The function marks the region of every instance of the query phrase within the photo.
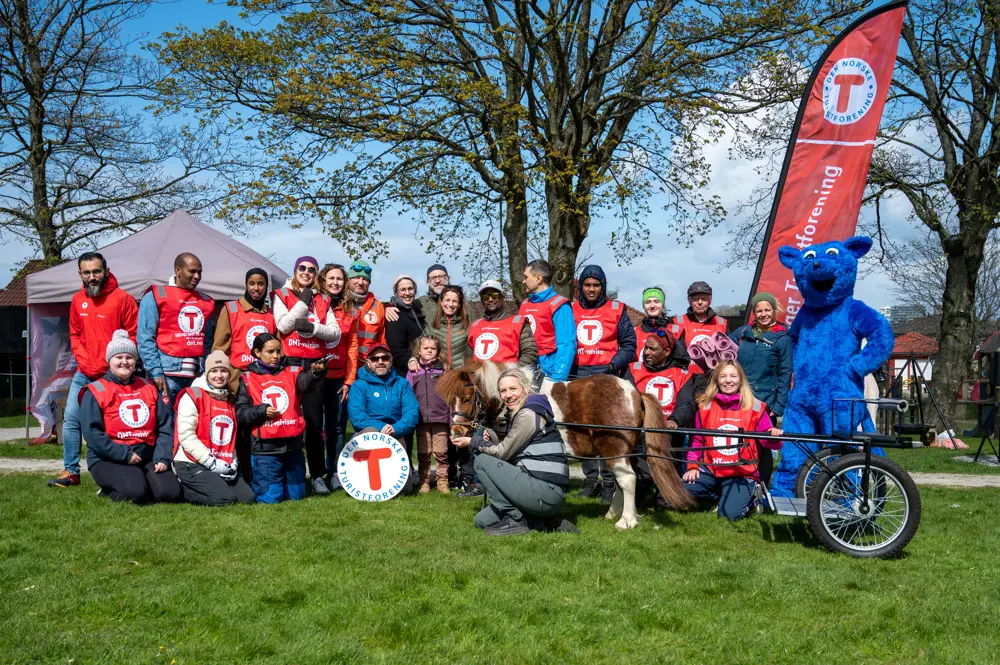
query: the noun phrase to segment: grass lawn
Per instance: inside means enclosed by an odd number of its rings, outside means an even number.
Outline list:
[[[0,417],[0,428],[24,428],[24,414]],[[36,427],[40,424],[33,415],[29,414],[29,422],[31,427]]]
[[[0,458],[42,459],[63,460],[63,453],[62,446],[58,444],[45,444],[33,446],[28,445],[30,439],[16,439],[16,440],[0,442]],[[86,448],[84,445],[82,453],[82,458],[86,457]]]
[[[635,531],[617,534],[596,502],[571,502],[582,533],[490,539],[471,527],[479,502],[435,495],[403,498],[383,504],[360,504],[343,495],[280,505],[207,509],[188,505],[130,506],[99,499],[89,475],[78,490],[40,490],[38,475],[0,475],[0,660],[9,663],[277,663],[824,663],[994,663],[1000,646],[993,625],[1000,589],[994,582],[1000,535],[994,520],[1000,490],[924,489],[922,527],[902,558],[890,561],[857,560],[820,550],[803,523],[771,515],[731,526],[706,513],[645,517]]]
[[[959,461],[955,461],[954,457],[965,456],[973,457],[979,445],[980,439],[962,439],[971,449],[963,450],[955,450],[938,448],[901,449],[887,450],[887,455],[904,467],[907,471],[916,472],[970,474],[1000,475],[1000,467],[990,467],[983,464]],[[987,456],[996,461],[987,445],[980,459]]]

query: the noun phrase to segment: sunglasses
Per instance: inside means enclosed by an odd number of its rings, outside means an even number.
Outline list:
[[[374,363],[391,363],[391,357],[383,355],[378,356],[374,356],[369,359]]]
[[[489,292],[480,296],[482,302],[486,302],[494,300],[502,300],[503,296],[501,293],[495,292]]]
[[[372,272],[372,268],[368,266],[358,265],[360,264],[355,264],[350,267],[350,271],[357,272],[362,272],[370,276]]]
[[[668,332],[661,328],[659,328],[652,331],[651,334],[654,334],[659,337],[666,337],[668,336]]]
[[[317,274],[317,268],[303,264],[297,267],[297,271],[310,274]]]

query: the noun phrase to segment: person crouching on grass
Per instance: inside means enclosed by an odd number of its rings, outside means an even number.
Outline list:
[[[419,408],[419,421],[416,427],[419,489],[420,494],[431,492],[430,467],[432,454],[436,462],[436,487],[439,493],[448,494],[448,440],[451,411],[450,407],[436,392],[437,383],[444,373],[440,360],[440,341],[434,337],[423,334],[414,341],[413,352],[418,364],[418,370],[408,370],[407,379],[416,397]]]
[[[237,503],[254,503],[256,498],[248,483],[238,475],[238,464],[235,454],[236,438],[236,425],[235,398],[229,390],[232,367],[229,357],[223,350],[215,350],[206,358],[205,373],[194,380],[191,386],[180,391],[176,404],[174,460],[175,472],[182,485],[185,500],[192,503],[210,506],[222,506]]]
[[[305,461],[303,454],[305,423],[302,406],[303,397],[320,388],[326,373],[326,364],[322,359],[307,367],[289,366],[283,354],[281,342],[270,333],[260,333],[253,342],[252,353],[255,359],[242,376],[236,400],[237,426],[249,428],[251,435],[252,488],[258,503],[277,503],[285,499],[302,500],[306,495]]]
[[[753,507],[754,491],[759,480],[755,440],[720,436],[694,435],[687,457],[687,471],[682,475],[688,491],[696,500],[704,502],[718,502],[718,515],[733,521],[746,517]],[[782,436],[782,430],[774,427],[765,405],[754,397],[742,368],[736,361],[721,361],[710,375],[705,392],[697,397],[699,408],[695,416],[695,428],[768,433],[774,436]],[[772,450],[781,449],[782,441],[760,441],[763,445]]]

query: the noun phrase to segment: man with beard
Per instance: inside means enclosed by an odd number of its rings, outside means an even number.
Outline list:
[[[185,252],[175,258],[174,275],[170,277],[166,286],[151,286],[139,304],[138,343],[140,355],[148,377],[152,380],[161,394],[168,397],[171,404],[179,390],[190,386],[194,379],[203,373],[202,361],[211,350],[215,320],[212,316],[215,304],[213,299],[196,290],[202,275],[201,260],[193,254]]]
[[[358,312],[358,364],[365,362],[372,348],[377,344],[385,344],[386,311],[383,305],[369,290],[371,281],[372,269],[369,263],[363,260],[359,260],[352,263],[347,272],[350,296]]]
[[[350,389],[348,400],[348,413],[356,432],[375,431],[394,437],[398,441],[403,442],[415,429],[419,418],[419,405],[411,387],[407,380],[396,373],[392,367],[392,356],[388,346],[383,343],[374,343],[363,365],[358,371],[357,379]]]
[[[439,264],[435,264],[427,269],[426,277],[426,281],[428,289],[426,294],[421,296],[417,300],[418,309],[422,312],[424,320],[428,322],[432,321],[437,310],[437,303],[445,286],[450,283],[450,277],[445,266]]]
[[[134,343],[137,327],[138,309],[135,299],[119,287],[115,276],[108,271],[104,256],[95,252],[86,252],[78,258],[78,273],[82,281],[82,288],[71,300],[69,323],[71,348],[78,366],[68,390],[61,437],[64,450],[64,470],[58,477],[47,482],[50,486],[59,487],[78,486],[80,481],[81,429],[79,419],[79,394],[84,387],[102,377],[107,372],[106,349],[115,330],[126,330]]]

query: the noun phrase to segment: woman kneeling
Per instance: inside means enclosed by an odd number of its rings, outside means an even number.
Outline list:
[[[181,500],[181,488],[170,466],[173,438],[173,414],[168,405],[161,401],[156,387],[152,382],[134,376],[138,349],[125,330],[117,330],[107,347],[106,356],[109,366],[107,374],[85,388],[80,394],[80,420],[83,437],[87,443],[88,468],[103,495],[117,501],[130,501],[139,505],[157,501],[172,502]]]
[[[174,463],[175,472],[182,485],[184,498],[191,503],[213,506],[255,502],[255,495],[245,480],[239,476],[235,457],[236,427],[235,400],[228,387],[232,371],[231,363],[225,352],[217,349],[207,357],[205,375],[195,379],[191,387],[180,391],[176,405]]]
[[[551,531],[576,531],[575,526],[560,517],[569,483],[569,469],[561,437],[554,424],[553,412],[547,396],[530,393],[530,378],[517,368],[503,371],[498,383],[501,398],[510,412],[507,434],[499,443],[490,432],[472,437],[454,438],[454,445],[461,447],[469,446],[476,455],[474,468],[490,502],[475,518],[475,525],[489,535],[520,535],[532,530]]]

